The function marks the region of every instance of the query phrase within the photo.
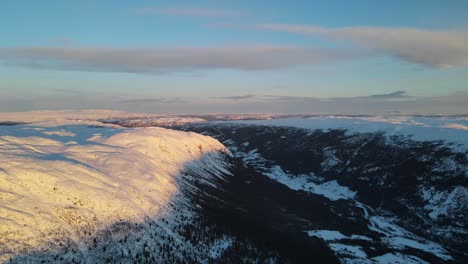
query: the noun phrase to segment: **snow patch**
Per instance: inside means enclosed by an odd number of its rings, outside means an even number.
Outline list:
[[[318,237],[326,241],[336,241],[345,239],[354,240],[372,241],[372,239],[366,236],[360,235],[356,235],[354,234],[350,236],[343,235],[341,232],[332,230],[312,230],[314,231],[309,231],[307,232],[309,236],[313,236]]]
[[[423,207],[428,213],[433,220],[437,220],[441,216],[449,214],[460,209],[459,206],[465,207],[468,203],[468,188],[461,186],[456,186],[450,191],[438,191],[433,187],[429,188],[421,187],[420,190],[420,195],[427,204]]]
[[[308,235],[318,237],[326,241],[334,241],[349,238],[338,231],[328,230],[314,230],[312,231],[308,231]]]
[[[415,235],[403,228],[394,223],[391,219],[379,216],[373,216],[368,218],[371,224],[370,229],[375,231],[384,235],[382,239],[383,242],[393,248],[398,249],[403,249],[407,247],[412,248],[419,249],[426,252],[434,255],[444,260],[451,260],[453,259],[444,248],[440,245],[422,238]]]
[[[225,251],[230,247],[232,246],[233,242],[234,242],[232,238],[228,237],[224,237],[223,239],[217,239],[211,246],[208,254],[211,259],[216,259],[220,258]]]
[[[414,256],[399,254],[401,253],[388,253],[383,255],[372,258],[372,260],[379,264],[424,264],[428,263]]]
[[[282,170],[280,166],[277,165],[272,167],[269,171],[264,173],[266,176],[283,184],[294,190],[300,190],[305,191],[319,195],[323,196],[333,201],[343,199],[347,200],[352,199],[356,196],[356,192],[352,191],[348,188],[339,184],[336,180],[334,180],[318,184],[311,181],[314,175],[299,175],[297,176],[289,175]]]
[[[356,246],[346,245],[338,243],[331,243],[330,242],[329,247],[339,255],[342,256],[342,255],[349,256],[360,259],[367,259],[367,255],[360,246]]]
[[[255,167],[261,171],[269,178],[287,186],[288,187],[293,190],[299,190],[308,192],[323,196],[333,201],[344,199],[352,199],[356,196],[356,192],[352,191],[348,188],[339,184],[336,180],[325,182],[315,183],[314,180],[319,180],[319,177],[313,174],[305,175],[294,175],[286,173],[279,165],[273,165],[267,166],[268,162],[258,151],[258,149],[251,150],[247,153],[231,148],[235,153],[235,155],[243,159],[244,162]],[[227,146],[229,142],[224,141]]]
[[[325,171],[329,171],[330,170],[341,162],[341,160],[336,157],[336,150],[328,147],[323,150],[324,160],[321,164],[321,168]]]

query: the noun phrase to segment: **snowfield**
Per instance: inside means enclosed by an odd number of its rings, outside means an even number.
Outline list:
[[[420,226],[404,223],[405,214],[399,215],[381,208],[383,203],[372,204],[372,199],[381,199],[379,192],[369,200],[365,198],[366,192],[372,187],[371,183],[364,188],[351,185],[359,181],[368,183],[372,181],[367,175],[375,174],[376,184],[389,188],[390,183],[380,183],[386,175],[381,166],[391,167],[396,161],[392,158],[379,163],[372,159],[374,155],[381,157],[382,151],[412,151],[410,143],[406,146],[400,146],[381,133],[357,134],[348,135],[344,130],[319,132],[309,129],[296,129],[295,126],[306,127],[322,126],[314,123],[315,119],[291,119],[281,119],[248,121],[222,122],[213,126],[205,125],[194,125],[194,131],[201,132],[214,136],[223,142],[235,155],[270,179],[304,195],[311,194],[323,197],[331,206],[347,204],[336,211],[344,215],[348,208],[358,209],[349,214],[348,219],[360,219],[351,225],[335,226],[320,223],[305,231],[309,236],[322,239],[343,263],[427,263],[425,258],[431,261],[455,261],[457,257],[450,250],[443,240],[437,240],[414,227]],[[451,187],[425,182],[415,185],[417,199],[421,196],[422,206],[418,208],[409,206],[410,210],[427,213],[427,217],[423,218],[427,223],[454,216],[463,215],[466,202],[466,187],[454,181]],[[418,156],[422,160],[431,160],[429,171],[434,177],[425,177],[429,179],[436,179],[467,175],[463,152],[458,156],[452,154],[435,158],[431,157],[433,151],[426,151]],[[450,241],[453,237],[466,235],[464,221],[451,221],[449,230],[442,230],[446,241]],[[379,143],[373,141],[378,135],[387,146],[381,150],[376,147]],[[364,127],[369,132],[376,132],[383,121],[368,121],[379,122],[374,130]],[[340,133],[347,134],[346,138],[341,142],[336,138]],[[354,227],[360,224],[368,227],[357,231]],[[289,164],[296,164],[305,168],[299,170]],[[439,135],[443,138],[450,142],[450,137]],[[309,165],[314,162],[318,163],[317,168]],[[376,248],[387,248],[376,253]],[[368,151],[369,155],[362,155],[363,151]],[[358,127],[351,131],[363,129]],[[461,130],[460,134],[468,132]],[[349,181],[352,175],[354,181]],[[422,176],[416,175],[417,180]]]
[[[308,175],[293,175],[286,173],[279,165],[265,166],[269,162],[264,158],[255,150],[250,151],[247,153],[243,152],[231,147],[230,142],[223,142],[234,150],[234,155],[240,158],[246,163],[255,167],[263,172],[268,177],[284,185],[293,190],[300,190],[320,195],[333,201],[342,199],[347,200],[351,200],[355,197],[356,193],[348,188],[339,184],[336,180],[325,182],[323,180],[312,174]],[[316,183],[310,179],[314,179],[319,183]]]
[[[237,120],[233,117],[200,117],[133,114],[115,111],[41,111],[32,113],[0,113],[0,263],[13,259],[12,263],[63,262],[73,263],[77,260],[85,263],[147,261],[153,263],[176,263],[187,259],[197,263],[209,263],[227,259],[250,248],[253,262],[258,255],[255,246],[231,233],[223,233],[206,223],[203,213],[231,200],[217,192],[231,186],[242,197],[252,185],[254,197],[261,188],[276,186],[271,194],[289,198],[296,203],[305,199],[320,202],[308,204],[327,217],[322,219],[280,201],[281,209],[301,219],[299,233],[314,241],[321,240],[342,263],[422,263],[459,261],[467,256],[459,247],[466,239],[467,170],[468,122],[467,117],[355,116],[322,116],[260,120]],[[240,185],[232,179],[255,172]],[[255,217],[258,210],[239,203],[242,214],[251,208]],[[392,135],[410,136],[414,140],[400,140]],[[277,200],[266,199],[266,208]],[[182,131],[164,129],[156,126],[171,127]],[[401,189],[405,191],[398,196],[392,195]],[[439,140],[445,143],[418,142]],[[214,204],[205,212],[199,209]],[[268,182],[254,181],[263,178]],[[270,195],[262,193],[261,199]]]
[[[353,133],[362,133],[382,131],[389,135],[406,135],[411,136],[416,140],[441,140],[458,145],[463,148],[468,148],[468,117],[425,117],[403,116],[367,116],[363,117],[353,116],[315,116],[317,117],[299,118],[287,118],[260,120],[222,121],[228,123],[274,126],[279,126],[303,128],[312,130],[319,129],[346,129]]]
[[[229,151],[215,139],[194,133],[181,132],[160,128],[128,129],[100,128],[81,125],[77,126],[45,127],[30,125],[0,127],[0,241],[0,262],[6,261],[11,257],[35,251],[49,251],[65,244],[79,244],[99,230],[117,222],[141,222],[146,218],[158,219],[172,213],[180,198],[178,180],[184,170],[200,171],[210,169],[215,172],[222,168],[222,155],[230,155]],[[223,249],[222,243],[217,248]]]
[[[42,126],[75,125],[95,125],[111,127],[118,127],[115,125],[138,126],[170,126],[191,123],[205,122],[207,120],[197,117],[189,117],[174,115],[135,113],[124,112],[126,111],[96,109],[97,110],[48,110],[25,112],[0,112],[0,122],[13,122],[33,124],[38,124]]]

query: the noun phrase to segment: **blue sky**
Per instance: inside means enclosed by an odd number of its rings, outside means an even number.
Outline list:
[[[0,7],[0,111],[21,111],[43,109],[86,108],[110,108],[138,111],[172,113],[219,112],[263,112],[386,113],[390,112],[467,114],[468,82],[468,1],[462,1],[285,1],[38,1],[4,0]]]

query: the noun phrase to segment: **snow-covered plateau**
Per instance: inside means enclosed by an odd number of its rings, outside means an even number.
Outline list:
[[[385,132],[388,135],[403,135],[410,136],[416,140],[442,140],[457,145],[466,149],[468,148],[468,117],[464,116],[457,117],[447,116],[426,117],[422,116],[345,116],[317,116],[302,118],[297,117],[289,118],[266,119],[250,120],[228,121],[220,121],[225,122],[241,124],[290,127],[303,128],[312,130],[319,129],[345,129],[350,132],[359,133],[373,133],[379,131]]]
[[[291,117],[280,115],[218,115],[182,116],[133,114],[116,111],[42,111],[31,113],[0,113],[0,262],[29,263],[310,263],[315,261],[319,263],[467,263],[468,233],[468,121],[466,117],[376,116],[313,116]]]

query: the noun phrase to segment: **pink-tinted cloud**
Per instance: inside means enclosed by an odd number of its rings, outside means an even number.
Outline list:
[[[393,28],[371,27],[357,27],[329,28],[312,25],[272,24],[256,24],[257,29],[269,30],[294,33],[298,34],[319,36],[334,41],[342,41],[349,42],[358,46],[374,49],[397,57],[410,62],[427,66],[440,68],[459,67],[468,66],[468,32],[464,31],[437,31],[412,28]]]
[[[72,70],[85,71],[128,72],[156,74],[167,72],[206,69],[265,70],[299,66],[320,64],[347,59],[364,55],[348,50],[289,46],[254,45],[250,46],[193,47],[157,48],[124,48],[102,47],[98,48],[82,47],[38,47],[16,48],[0,48],[0,60],[8,64],[19,66],[42,69]]]

